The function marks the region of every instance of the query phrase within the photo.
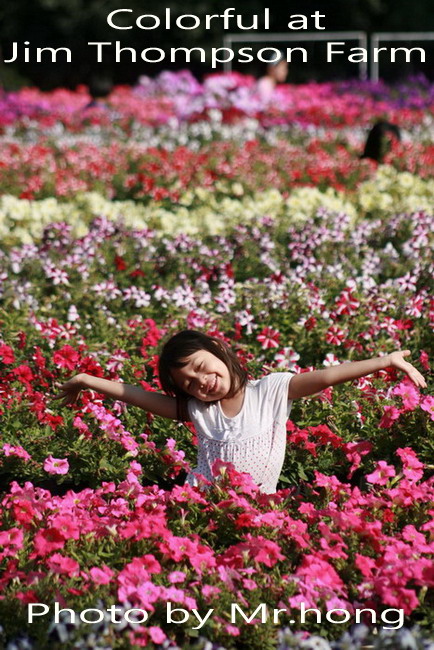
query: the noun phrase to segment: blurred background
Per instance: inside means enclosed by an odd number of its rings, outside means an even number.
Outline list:
[[[114,30],[108,26],[106,18],[112,10],[123,8],[119,0],[17,0],[2,3],[0,10],[0,82],[4,88],[11,89],[33,84],[46,91],[59,86],[74,88],[79,84],[87,84],[94,75],[109,78],[114,84],[134,84],[140,75],[154,76],[164,69],[176,70],[188,67],[199,80],[212,69],[195,57],[189,65],[182,62],[171,64],[166,60],[160,64],[148,64],[140,60],[139,52],[146,47],[222,47],[225,33],[220,22],[215,20],[212,32],[200,27],[192,31],[158,29],[146,31],[136,28],[125,31]],[[322,22],[328,31],[339,30],[360,30],[368,33],[387,31],[425,32],[434,30],[433,0],[334,0],[330,3],[308,0],[299,3],[277,4],[255,0],[236,0],[236,11],[247,18],[256,13],[262,15],[265,7],[271,7],[271,23],[269,32],[285,32],[290,14],[300,13],[309,15],[318,9],[327,16]],[[310,59],[307,63],[292,65],[288,81],[294,83],[314,80],[345,79],[357,76],[357,65],[345,63],[344,58],[332,64],[326,64],[324,44],[307,45]],[[145,3],[141,0],[129,0],[127,7],[134,11],[133,17],[148,13],[162,17],[167,6],[171,9],[174,16],[187,13],[199,15],[221,13],[232,3],[219,0],[183,0],[183,2]],[[428,79],[434,80],[434,41],[402,42],[395,46],[423,47],[428,55],[425,63],[414,61],[408,64],[383,65],[381,72],[384,79],[394,81],[400,77],[423,73]],[[72,52],[72,63],[67,64],[61,54],[57,63],[37,63],[33,55],[30,62],[25,62],[22,53],[16,63],[4,64],[3,59],[11,58],[11,49],[14,42],[21,44],[28,40],[31,47],[69,47]],[[113,41],[120,40],[123,47],[132,47],[138,51],[138,63],[131,63],[128,57],[116,64],[107,53],[104,63],[97,64],[96,49],[87,47],[88,41]],[[257,65],[234,65],[238,71],[258,75],[262,73]],[[275,44],[271,40],[264,45],[286,47],[285,43]],[[302,41],[287,46],[303,45]],[[303,32],[298,32],[302,40]]]

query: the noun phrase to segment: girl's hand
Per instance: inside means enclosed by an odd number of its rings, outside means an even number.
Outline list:
[[[65,406],[69,404],[73,404],[77,401],[79,394],[84,387],[85,389],[85,374],[81,373],[73,377],[69,380],[61,385],[60,384],[59,390],[62,392],[53,399],[58,400],[62,399],[61,406]]]
[[[389,357],[389,366],[396,368],[404,372],[413,382],[416,386],[422,388],[426,388],[427,386],[424,378],[421,374],[413,365],[403,359],[412,353],[408,350],[403,351],[396,351],[388,355]]]

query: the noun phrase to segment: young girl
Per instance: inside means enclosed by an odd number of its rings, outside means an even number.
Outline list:
[[[62,405],[74,403],[82,389],[90,389],[110,397],[144,409],[156,415],[176,420],[193,422],[198,436],[198,466],[187,477],[187,483],[197,485],[196,473],[204,475],[209,481],[213,480],[211,466],[216,459],[231,462],[237,471],[249,473],[263,493],[274,493],[284,460],[286,440],[286,424],[291,408],[292,400],[318,393],[328,387],[356,379],[383,369],[393,367],[403,371],[419,388],[427,387],[424,378],[405,358],[411,351],[397,351],[382,357],[348,363],[295,375],[289,372],[276,372],[257,380],[248,380],[247,371],[242,368],[234,351],[222,341],[194,330],[184,330],[173,336],[163,347],[159,362],[159,377],[165,395],[137,387],[84,374],[77,375],[60,387],[61,393],[57,399],[63,399]]]
[[[257,81],[256,88],[258,94],[263,101],[270,101],[278,84],[283,84],[286,80],[288,73],[288,64],[282,52],[280,58],[275,61],[268,63],[266,70],[266,74]]]

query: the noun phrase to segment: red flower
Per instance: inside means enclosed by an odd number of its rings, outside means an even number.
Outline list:
[[[232,278],[234,277],[234,273],[233,268],[231,263],[230,262],[225,265],[225,270],[227,277]]]
[[[399,320],[395,320],[395,325],[398,330],[404,330],[411,329],[413,326],[413,321],[409,319],[401,319]]]
[[[13,352],[12,348],[5,344],[0,344],[0,358],[3,362],[5,364],[10,364],[15,362],[14,352]]]
[[[343,330],[336,326],[332,326],[327,329],[326,335],[326,342],[335,345],[341,345],[345,338],[346,334]]]
[[[15,594],[15,598],[17,598],[21,602],[25,604],[38,603],[40,599],[37,595],[35,591],[31,590],[30,591],[24,592],[19,592]]]
[[[19,349],[23,349],[24,348],[26,343],[27,337],[26,333],[22,331],[21,330],[18,334],[19,343],[18,344]]]
[[[65,368],[69,370],[73,370],[77,367],[80,357],[78,352],[73,348],[69,345],[65,345],[59,350],[54,353],[53,357],[53,361],[58,367]]]
[[[97,361],[92,357],[85,357],[81,359],[80,364],[78,371],[90,374],[98,377],[102,377],[104,373],[103,370]]]
[[[121,256],[116,255],[115,258],[115,264],[116,268],[118,271],[122,271],[126,270],[127,266],[124,260]]]
[[[32,360],[35,362],[38,369],[45,369],[46,365],[46,360],[42,353],[41,348],[37,346],[36,345],[34,349],[34,353],[32,356]]]
[[[256,338],[262,345],[262,349],[266,349],[279,347],[279,339],[280,335],[279,331],[274,329],[270,327],[265,327]]]
[[[163,330],[159,329],[153,319],[145,319],[144,324],[148,329],[145,335],[142,340],[142,345],[140,351],[143,357],[146,358],[148,355],[147,347],[155,347],[163,336],[164,332]]]
[[[307,319],[304,325],[305,329],[308,331],[312,330],[316,325],[317,324],[317,320],[316,318],[312,316]]]
[[[26,384],[30,383],[34,379],[34,375],[28,365],[23,364],[11,370],[12,372],[20,382]]]

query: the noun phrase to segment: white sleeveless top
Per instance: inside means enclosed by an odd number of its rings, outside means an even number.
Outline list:
[[[212,463],[217,459],[232,463],[237,471],[249,473],[262,492],[270,494],[276,492],[276,487],[284,461],[286,445],[286,422],[290,413],[292,401],[288,399],[288,387],[293,374],[288,372],[275,372],[259,380],[251,380],[246,385],[243,405],[239,413],[234,417],[228,417],[223,413],[220,402],[212,403],[203,402],[194,398],[188,400],[188,412],[197,432],[198,444],[198,466],[188,474],[186,481],[191,485],[197,485],[196,473],[202,474],[210,481],[214,480],[211,470]]]

